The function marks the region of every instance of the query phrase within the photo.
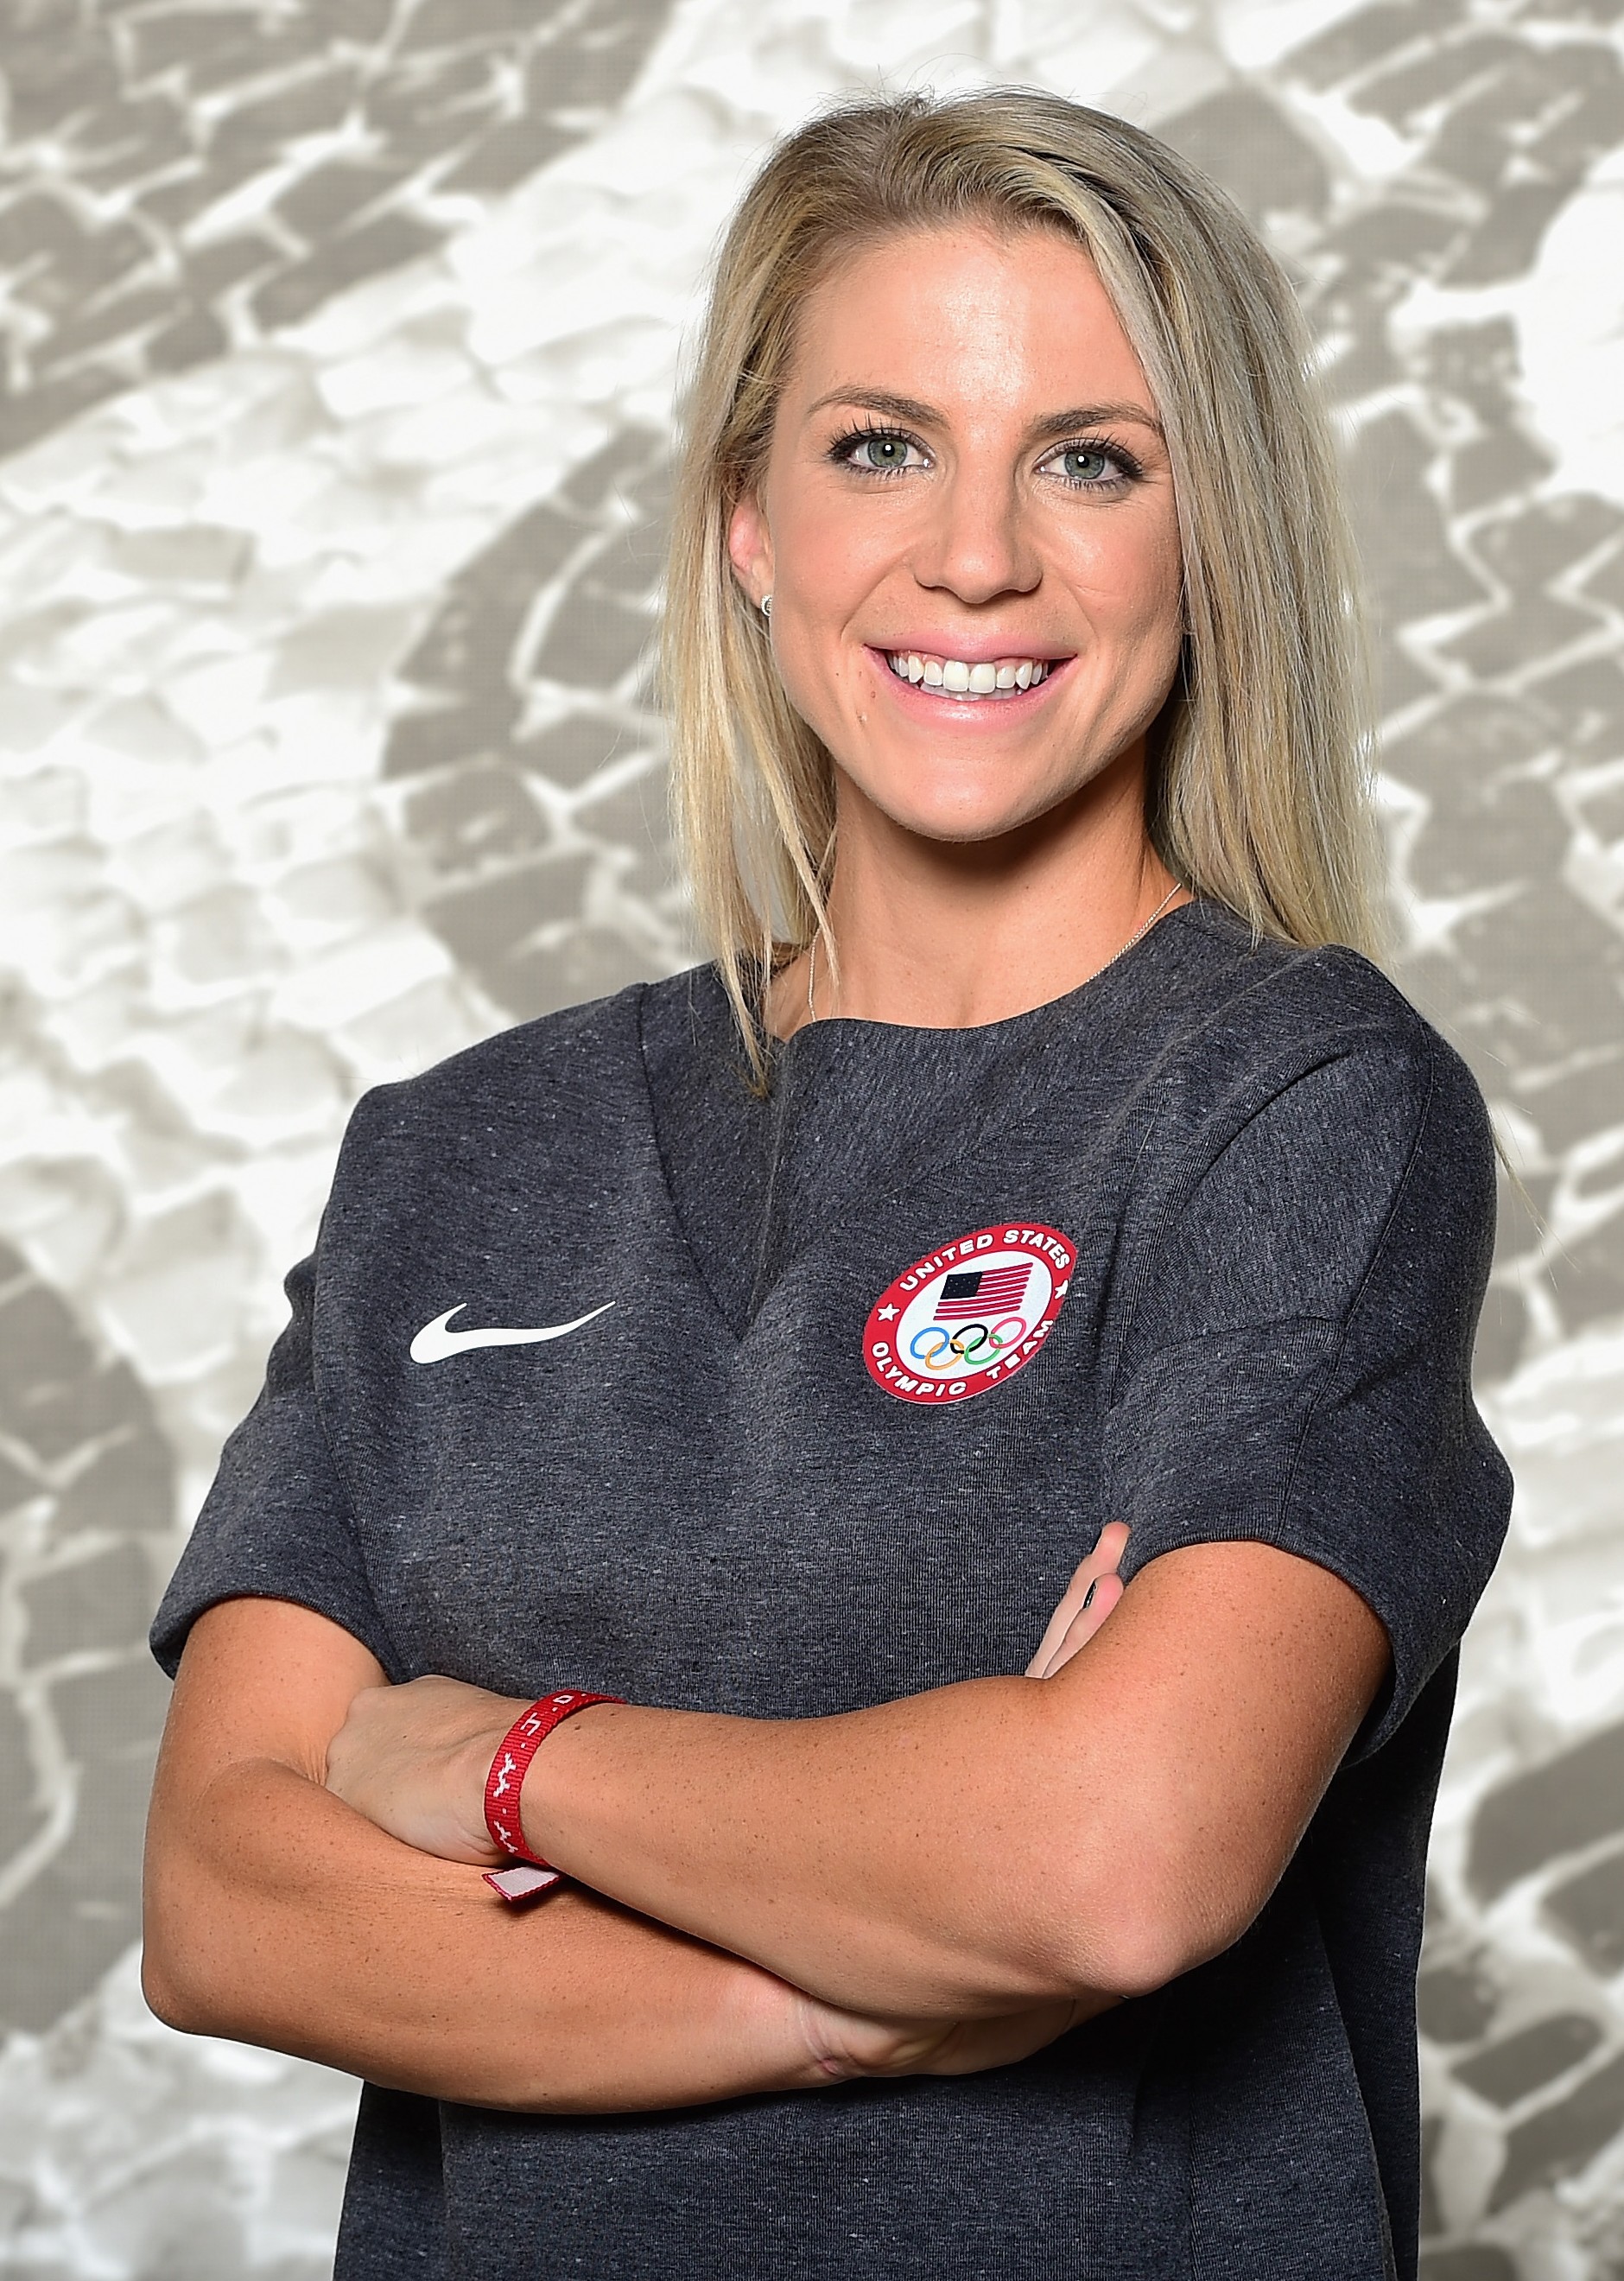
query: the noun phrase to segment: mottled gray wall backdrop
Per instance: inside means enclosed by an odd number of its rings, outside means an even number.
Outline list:
[[[1485,1401],[1521,1477],[1512,1548],[1473,1633],[1436,1844],[1433,1933],[1424,1982],[1429,2281],[1624,2281],[1624,52],[1620,0],[0,0],[0,2269],[104,2281],[312,2281],[327,2268],[352,2092],[322,2070],[161,2031],[141,2009],[132,1965],[143,1794],[166,1693],[141,1644],[153,1598],[280,1320],[279,1274],[308,1244],[344,1119],[357,1094],[510,1022],[686,960],[663,820],[661,731],[644,684],[679,336],[721,219],[764,143],[835,89],[1026,80],[1155,124],[1231,188],[1291,266],[1312,316],[1342,433],[1382,634],[1385,807],[1406,931],[1401,979],[1472,1058],[1540,1216],[1510,1207],[1481,1351]]]

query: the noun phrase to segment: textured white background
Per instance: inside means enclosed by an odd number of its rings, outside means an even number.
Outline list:
[[[664,847],[661,731],[642,684],[677,359],[709,248],[764,143],[836,89],[1022,80],[1102,104],[1162,129],[1229,184],[1295,268],[1323,347],[1382,623],[1387,811],[1409,940],[1400,978],[1473,1060],[1542,1217],[1510,1206],[1481,1351],[1485,1403],[1520,1478],[1512,1548],[1472,1635],[1435,1852],[1432,1944],[1424,1985],[1430,2281],[1619,2281],[1624,2275],[1624,46],[1616,0],[1230,0],[1209,6],[1057,0],[325,0],[266,10],[144,0],[3,0],[0,186],[0,2269],[33,2276],[312,2281],[328,2267],[352,2097],[343,2079],[272,2056],[175,2038],[143,2014],[133,1976],[134,1872],[146,1768],[164,1696],[139,1643],[153,1598],[281,1319],[279,1276],[306,1245],[354,1097],[517,1017],[685,963],[683,909]]]

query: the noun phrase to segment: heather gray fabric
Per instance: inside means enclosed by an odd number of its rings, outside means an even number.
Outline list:
[[[1415,2269],[1417,2135],[1413,1995],[1427,1824],[1452,1694],[1455,1646],[1502,1539],[1510,1484],[1469,1399],[1469,1347],[1489,1256],[1494,1169],[1483,1107],[1462,1064],[1374,970],[1349,954],[1258,947],[1226,913],[1191,905],[1080,991],[1027,1015],[968,1032],[828,1021],[780,1049],[769,1100],[748,1095],[719,986],[703,971],[546,1018],[362,1102],[262,1400],[234,1440],[153,1634],[169,1669],[197,1612],[231,1593],[290,1597],[347,1626],[397,1677],[440,1671],[516,1694],[566,1682],[671,1706],[814,1716],[1025,1665],[1079,1556],[1110,1516],[1133,1523],[1129,1565],[1210,1538],[1262,1538],[1334,1569],[1369,1600],[1392,1637],[1395,1676],[1263,1917],[1228,1954],[1009,2069],[634,2117],[533,2120],[367,2092],[358,2131],[337,2276],[664,2281],[864,2275],[864,2280],[1368,2281]],[[963,1403],[927,1408],[881,1390],[862,1359],[866,1311],[894,1275],[938,1245],[1001,1219],[1058,1227],[1079,1250],[1063,1309],[1024,1372]],[[613,1310],[566,1339],[409,1361],[413,1335],[459,1303],[454,1327],[561,1323],[612,1299]]]

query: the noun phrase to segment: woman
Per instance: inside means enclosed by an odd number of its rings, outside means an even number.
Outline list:
[[[839,111],[785,143],[748,194],[724,250],[692,406],[670,575],[668,657],[680,810],[715,968],[545,1019],[361,1103],[261,1402],[235,1440],[154,1634],[179,1682],[153,1808],[147,1985],[174,2024],[300,2051],[367,2076],[338,2266],[340,2276],[1288,2275],[1352,2281],[1413,2269],[1418,2199],[1413,1993],[1424,1851],[1460,1634],[1504,1530],[1507,1481],[1470,1403],[1467,1364],[1490,1242],[1493,1160],[1481,1104],[1462,1066],[1373,968],[1342,525],[1288,289],[1229,206],[1153,138],[1048,97],[1007,92]],[[556,1864],[570,1882],[510,1910],[481,1879],[505,1850]],[[540,1736],[533,1697],[607,1696]]]

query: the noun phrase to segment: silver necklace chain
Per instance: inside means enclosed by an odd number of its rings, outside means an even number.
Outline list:
[[[1142,939],[1181,889],[1182,883],[1176,880],[1166,894],[1144,921],[1096,973],[1117,963]],[[820,1018],[815,1006],[816,959],[819,938],[816,932],[808,947],[807,999],[808,1022],[815,1025]]]

